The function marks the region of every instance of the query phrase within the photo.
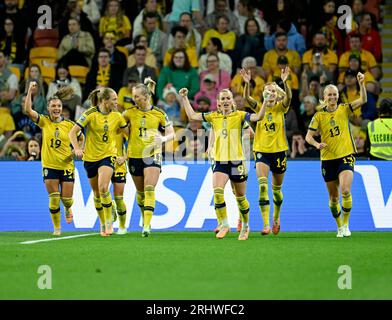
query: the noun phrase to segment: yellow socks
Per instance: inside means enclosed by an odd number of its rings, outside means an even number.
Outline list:
[[[122,196],[116,196],[114,197],[117,207],[117,213],[119,221],[119,228],[124,229],[125,229],[126,217],[126,206]]]
[[[340,205],[338,201],[336,202],[330,200],[329,202],[329,206],[332,214],[336,221],[338,227],[340,228],[342,225],[341,214],[341,210]]]
[[[146,185],[144,189],[144,197],[145,195],[144,204],[144,217],[143,222],[144,228],[150,228],[151,221],[155,207],[155,187],[150,185]]]
[[[217,215],[218,223],[222,223],[224,226],[228,226],[227,216],[226,205],[224,198],[224,189],[222,188],[214,188],[214,202],[216,214]]]
[[[237,202],[239,210],[241,214],[242,225],[245,227],[249,226],[248,225],[249,217],[249,203],[245,196],[241,196],[243,197],[236,197]]]
[[[342,201],[343,219],[343,223],[344,225],[348,225],[349,221],[349,218],[352,207],[352,198],[351,193],[347,193],[342,195]]]
[[[280,215],[281,206],[283,201],[283,195],[281,191],[282,186],[281,185],[279,186],[272,185],[273,198],[274,206],[274,210],[273,217],[274,221],[277,221],[279,219]]]
[[[111,195],[109,191],[103,193],[101,193],[100,197],[102,206],[103,208],[103,212],[106,225],[107,224],[112,222],[112,199]]]
[[[54,226],[55,229],[59,229],[61,228],[61,224],[60,205],[60,192],[54,192],[50,194],[49,195],[49,208],[51,215],[52,222]]]
[[[66,213],[67,213],[72,206],[73,204],[73,198],[71,198],[61,197],[61,200],[65,209]]]
[[[100,225],[103,226],[105,225],[105,219],[103,211],[103,208],[101,203],[101,199],[94,196],[94,204],[97,211],[98,217],[99,215]]]
[[[268,227],[270,226],[269,217],[270,209],[270,205],[268,193],[268,178],[266,177],[260,177],[259,179],[258,177],[259,187],[259,204],[262,215],[263,223],[264,223],[264,227]]]
[[[141,215],[143,223],[144,223],[144,204],[145,194],[146,193],[137,191],[136,196],[136,201],[141,211]]]

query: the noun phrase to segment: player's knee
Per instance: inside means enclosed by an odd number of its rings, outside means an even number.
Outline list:
[[[276,186],[272,185],[272,189],[274,202],[276,205],[281,205],[283,201],[283,193],[281,191],[281,186]]]
[[[118,215],[122,215],[126,214],[126,206],[124,201],[123,196],[115,196],[115,200],[114,198],[117,208],[117,213]]]
[[[268,179],[265,177],[261,177],[258,179],[259,185],[260,194],[263,194],[268,193]]]
[[[343,198],[347,198],[351,196],[350,188],[344,187],[342,185],[342,196]]]
[[[218,204],[223,204],[225,202],[224,197],[224,189],[222,188],[214,188],[214,199],[215,205]]]
[[[60,194],[59,192],[55,192],[50,194],[49,195],[49,208],[51,213],[55,213],[59,212],[60,208]]]

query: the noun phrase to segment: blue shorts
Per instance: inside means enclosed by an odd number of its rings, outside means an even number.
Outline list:
[[[328,182],[338,180],[338,177],[341,172],[347,170],[354,171],[355,157],[352,155],[350,155],[345,157],[337,159],[329,160],[322,160],[321,162],[322,174],[325,182]]]
[[[215,172],[220,172],[228,175],[230,180],[234,182],[243,182],[247,180],[248,176],[247,169],[245,161],[235,161],[231,162],[231,161],[226,162],[212,160],[212,170],[215,174]]]
[[[58,180],[61,182],[74,182],[74,170],[60,170],[52,169],[44,167],[42,172],[43,174],[43,181],[53,179]]]
[[[162,156],[161,154],[157,154],[153,157],[141,158],[129,158],[128,163],[129,170],[132,176],[143,176],[144,174],[144,169],[150,167],[156,167],[160,169],[161,169],[161,162]]]
[[[285,150],[280,152],[273,153],[255,152],[254,153],[255,163],[261,162],[264,163],[270,167],[271,172],[278,174],[282,174],[286,171],[287,167],[287,159]]]
[[[114,171],[116,158],[115,156],[110,156],[112,157],[107,157],[98,161],[93,162],[85,161],[84,162],[84,167],[87,173],[88,178],[94,178],[98,173],[98,169],[102,166],[106,166],[111,167]]]

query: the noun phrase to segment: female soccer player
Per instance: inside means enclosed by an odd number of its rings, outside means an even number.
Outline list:
[[[242,216],[243,225],[238,240],[247,240],[249,235],[248,217],[249,209],[249,204],[245,196],[247,175],[243,152],[241,135],[244,121],[249,121],[256,122],[263,118],[265,109],[265,103],[257,114],[252,114],[242,111],[236,111],[233,96],[229,89],[225,89],[221,90],[217,98],[218,111],[208,113],[196,113],[191,106],[187,95],[189,90],[183,87],[178,93],[183,97],[182,102],[188,117],[191,120],[206,121],[211,123],[215,138],[213,154],[214,153],[213,174],[214,201],[216,213],[218,220],[222,222],[222,226],[216,236],[219,239],[223,239],[230,230],[227,218],[226,206],[224,198],[224,188],[229,179],[233,182],[238,206]]]
[[[291,70],[287,67],[281,71],[281,78],[284,84],[284,91],[274,82],[265,84],[263,92],[264,103],[266,103],[265,116],[262,121],[257,123],[254,145],[254,152],[256,164],[256,169],[259,185],[259,204],[263,219],[264,227],[260,234],[264,235],[268,235],[271,231],[269,219],[270,211],[270,204],[268,194],[268,180],[269,172],[272,171],[272,186],[274,206],[273,223],[272,231],[276,236],[280,230],[280,211],[283,199],[283,195],[281,191],[287,161],[286,154],[288,147],[286,136],[284,115],[288,112],[290,106],[292,95],[291,90],[287,83],[288,77]],[[256,108],[258,103],[250,96],[250,82],[251,78],[250,71],[241,73],[245,83],[244,95],[251,107]]]
[[[161,170],[161,166],[162,152],[161,147],[162,143],[169,141],[174,138],[174,129],[165,112],[151,104],[152,91],[149,84],[139,84],[132,88],[132,94],[134,102],[134,106],[124,111],[123,116],[130,127],[128,153],[128,161],[129,169],[137,190],[137,202],[141,210],[143,224],[142,237],[149,237],[151,230],[150,224],[155,207],[155,187],[158,181]],[[165,133],[163,137],[161,133]]]
[[[115,163],[121,165],[125,161],[123,157],[117,158],[117,153],[115,140],[117,134],[123,134],[127,135],[128,131],[126,122],[120,113],[115,111],[117,103],[117,94],[112,88],[104,88],[102,89],[97,89],[91,92],[88,99],[92,101],[92,107],[85,111],[69,133],[70,139],[75,151],[75,155],[84,160],[84,166],[87,172],[90,184],[94,193],[94,203],[100,219],[100,228],[101,236],[108,236],[113,233],[112,216],[112,198],[109,189],[109,184],[114,171]],[[86,141],[84,149],[79,147],[76,138],[78,134],[82,129],[86,129]]]
[[[324,179],[329,193],[329,206],[338,227],[337,237],[349,237],[351,233],[348,226],[350,213],[352,206],[351,186],[352,184],[355,159],[353,155],[356,153],[356,148],[350,132],[349,123],[349,117],[355,109],[360,107],[367,102],[367,96],[363,73],[357,73],[357,80],[360,86],[360,97],[350,104],[338,104],[339,93],[337,87],[333,85],[328,85],[324,90],[324,101],[321,101],[321,110],[314,115],[310,124],[306,137],[306,141],[321,151],[322,173]],[[321,136],[321,141],[319,144],[314,138],[318,131]],[[342,199],[342,207],[340,208],[339,197],[339,187],[341,187]],[[341,218],[341,208],[343,211],[343,222]]]
[[[51,217],[54,227],[53,235],[57,236],[61,235],[60,198],[64,206],[65,212],[65,216],[67,223],[72,223],[73,217],[71,207],[73,203],[74,171],[74,164],[72,151],[70,145],[69,133],[74,124],[71,120],[65,120],[62,116],[62,103],[61,99],[71,93],[72,89],[68,87],[59,90],[54,96],[49,99],[47,108],[49,116],[38,113],[32,109],[32,103],[31,94],[33,89],[37,86],[37,82],[30,82],[24,107],[24,113],[42,129],[42,148],[41,155],[43,171],[43,177],[46,189],[49,195],[49,209],[51,213]],[[84,136],[80,134],[75,140],[75,145],[83,144]]]

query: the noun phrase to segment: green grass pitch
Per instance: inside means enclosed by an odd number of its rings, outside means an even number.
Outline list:
[[[26,232],[0,232],[0,299],[392,299],[392,269],[391,232],[354,232],[351,238],[336,239],[336,233],[328,232],[281,233],[277,236],[272,235],[265,237],[252,232],[249,241],[237,241],[237,232],[231,232],[224,240],[216,240],[212,232],[153,232],[149,238],[142,238],[139,232],[131,232],[124,236],[115,235],[109,238],[101,238],[98,234],[86,237],[30,244],[19,244],[24,241],[51,238],[50,233]],[[350,265],[352,273],[352,290],[342,290],[338,289],[338,268],[342,265]],[[49,265],[52,271],[52,290],[40,290],[37,285],[38,279],[41,275],[37,272],[40,265]],[[63,233],[66,236],[84,233]]]

